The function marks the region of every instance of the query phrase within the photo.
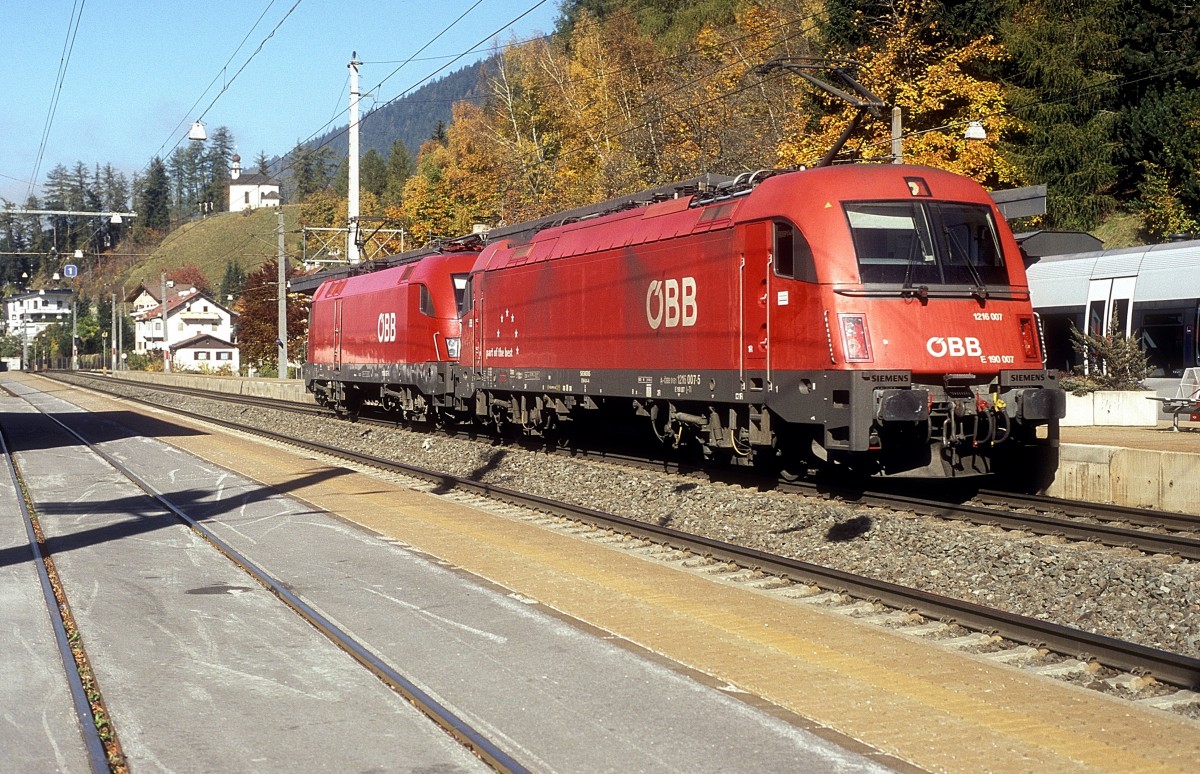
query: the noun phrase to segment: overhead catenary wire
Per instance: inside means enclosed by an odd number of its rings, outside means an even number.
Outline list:
[[[360,125],[378,111],[396,102],[458,61],[467,56],[484,43],[518,22],[548,1],[539,0],[530,7],[502,25],[440,67],[411,85],[399,94],[376,107],[359,121]],[[311,142],[332,124],[332,119],[303,140],[297,143],[297,147],[301,147]],[[314,150],[324,147],[349,131],[349,126],[327,136]],[[281,164],[278,174],[290,168],[290,164],[282,164],[284,156],[276,161]],[[384,81],[392,77],[401,68],[396,68]],[[383,84],[383,80],[373,88],[377,89]],[[445,30],[437,36],[444,34]]]
[[[27,192],[27,199],[32,196],[37,181],[59,101],[82,16],[83,10],[86,0],[77,0],[73,6],[54,87],[53,87],[48,111]]]
[[[303,0],[295,0],[295,2],[265,37],[261,40],[256,48],[242,64],[230,79],[228,78],[211,102],[194,120],[198,121],[202,120],[226,91],[263,49],[265,45],[276,33],[293,13]],[[183,141],[179,129],[191,118],[186,116],[176,127],[172,134],[177,137],[167,154],[169,155]],[[169,138],[160,148],[160,152],[155,154],[155,157],[162,157],[162,150],[170,140]],[[151,159],[140,171],[145,172],[153,161]],[[272,0],[267,9],[276,1]],[[225,72],[224,67],[221,72]],[[203,94],[200,99],[203,100]],[[199,104],[200,100],[195,103]],[[253,26],[257,26],[258,22]],[[239,51],[241,46],[239,43]]]
[[[193,120],[200,120],[192,117],[195,110],[216,83],[220,79],[227,74],[228,68],[234,59],[266,15],[278,0],[270,0],[254,23],[248,30],[236,47],[202,93],[188,109],[184,116],[180,121],[171,131],[171,133],[155,153],[154,156],[161,156],[163,150],[172,138],[178,138],[183,126]],[[227,81],[221,91],[226,90],[232,81]],[[178,145],[178,139],[172,149]],[[143,167],[143,172],[146,168],[147,167]],[[260,42],[260,50],[262,45]],[[294,10],[295,6],[291,9]]]

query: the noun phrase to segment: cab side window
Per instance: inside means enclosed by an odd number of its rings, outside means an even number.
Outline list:
[[[802,232],[791,223],[784,221],[773,222],[774,236],[773,244],[774,270],[777,276],[808,282],[816,282],[815,264],[810,245]]]
[[[422,284],[417,284],[420,292],[419,306],[420,312],[424,315],[432,317],[436,316],[432,296],[426,285]]]

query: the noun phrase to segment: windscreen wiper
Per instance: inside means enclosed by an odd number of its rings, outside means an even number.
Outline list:
[[[982,301],[988,298],[989,292],[978,270],[964,246],[956,234],[947,227],[943,227],[943,233],[948,237],[952,244],[951,249],[957,248],[962,256],[963,261],[975,284],[972,294],[976,296]]]
[[[905,276],[901,294],[902,297],[917,297],[923,301],[927,300],[929,291],[927,285],[922,285],[918,288],[913,289],[912,280],[913,269],[917,262],[918,254],[919,237],[911,240],[907,258]]]

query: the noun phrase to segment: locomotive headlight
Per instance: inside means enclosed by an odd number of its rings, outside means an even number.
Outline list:
[[[449,338],[446,339],[448,357],[451,359],[458,359],[460,355],[461,338],[457,337]]]
[[[838,319],[844,356],[848,362],[866,362],[872,359],[866,320],[864,314],[839,314]]]

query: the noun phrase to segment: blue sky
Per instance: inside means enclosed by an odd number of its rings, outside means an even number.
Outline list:
[[[552,31],[559,0],[387,0],[190,0],[0,0],[0,30],[4,30],[0,59],[0,196],[19,205],[24,202],[37,166],[36,196],[47,172],[56,165],[110,163],[129,177],[142,172],[155,155],[167,156],[201,114],[208,130],[227,125],[246,165],[262,150],[272,156],[286,152],[298,142],[345,123],[348,104],[348,61],[357,50],[362,92],[361,112],[403,94],[483,40],[503,44]],[[40,165],[37,158],[72,28],[75,33]],[[451,72],[485,55],[481,50],[448,65]]]

